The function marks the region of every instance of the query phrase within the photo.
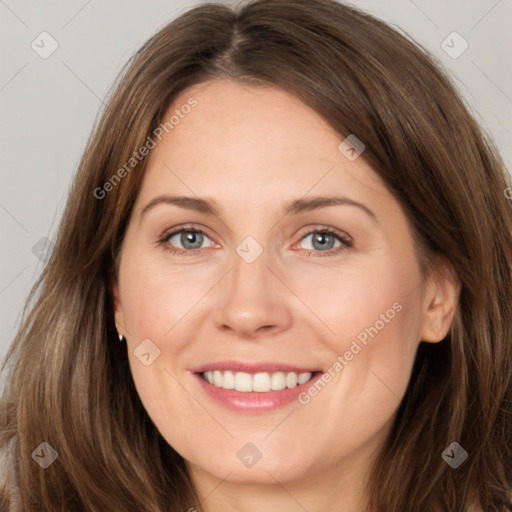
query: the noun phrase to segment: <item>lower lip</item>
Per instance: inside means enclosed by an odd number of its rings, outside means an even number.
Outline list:
[[[278,391],[260,392],[240,392],[233,389],[229,390],[217,387],[204,380],[201,374],[193,374],[199,381],[202,388],[209,397],[218,402],[227,408],[238,412],[253,413],[260,413],[274,410],[289,404],[297,399],[298,402],[298,396],[322,376],[322,372],[316,372],[310,380],[303,384],[292,388],[287,388]]]

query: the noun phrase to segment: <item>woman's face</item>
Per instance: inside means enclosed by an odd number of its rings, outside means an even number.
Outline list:
[[[178,110],[179,116],[150,153],[146,172],[125,236],[119,270],[119,287],[115,286],[117,328],[127,339],[128,356],[135,385],[147,412],[164,438],[185,458],[194,470],[233,482],[285,482],[324,471],[335,472],[367,461],[384,440],[407,386],[419,341],[440,341],[446,333],[451,320],[443,303],[446,293],[421,274],[405,214],[373,170],[358,154],[360,145],[353,150],[317,114],[293,96],[277,88],[250,87],[223,80],[192,87],[180,95],[166,114],[165,121]]]

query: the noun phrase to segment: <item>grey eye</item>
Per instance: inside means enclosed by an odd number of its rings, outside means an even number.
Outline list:
[[[203,233],[199,231],[195,230],[181,230],[169,238],[169,242],[178,247],[179,248],[188,249],[192,250],[201,248],[204,242],[208,237]]]
[[[341,243],[338,239],[338,244],[336,247],[335,244],[338,238],[337,236],[329,233],[321,232],[315,232],[307,235],[302,239],[301,244],[303,249],[323,251],[324,250],[330,250],[341,245]],[[311,247],[303,247],[303,241],[310,237],[314,237],[312,239]]]

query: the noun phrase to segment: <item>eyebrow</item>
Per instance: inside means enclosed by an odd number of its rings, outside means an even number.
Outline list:
[[[314,210],[326,207],[346,205],[356,207],[362,210],[377,223],[377,218],[374,212],[361,203],[345,197],[339,197],[335,196],[323,197],[317,197],[296,199],[285,205],[282,212],[283,216],[297,214]],[[169,204],[178,206],[185,209],[192,210],[211,215],[220,216],[223,210],[214,199],[203,199],[198,197],[161,195],[151,200],[141,211],[141,217],[151,209],[160,204]]]

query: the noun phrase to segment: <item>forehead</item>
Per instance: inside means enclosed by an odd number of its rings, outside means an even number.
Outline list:
[[[336,144],[337,136],[327,123],[311,109],[301,102],[294,96],[280,89],[272,87],[252,87],[225,80],[196,86],[192,89],[184,92],[176,99],[168,110],[167,117],[192,97],[196,98],[197,106],[172,130],[173,136],[170,145],[178,146],[183,141],[205,145],[218,156],[226,153],[225,149],[230,149],[230,154],[242,159],[245,155],[258,156],[258,160],[263,160],[267,157],[275,157],[278,153],[283,159],[288,155],[310,155],[325,158]]]
[[[217,80],[196,85],[181,92],[167,110],[161,122],[173,121],[162,134],[162,139],[150,153],[147,169],[147,182],[169,178],[172,172],[180,176],[186,176],[192,185],[210,188],[216,183],[221,186],[233,188],[235,178],[241,186],[259,186],[262,182],[269,188],[293,187],[296,192],[305,194],[313,187],[347,186],[350,181],[355,186],[382,189],[381,179],[362,158],[350,162],[338,147],[343,140],[322,117],[292,94],[276,87],[248,86],[228,80]]]

